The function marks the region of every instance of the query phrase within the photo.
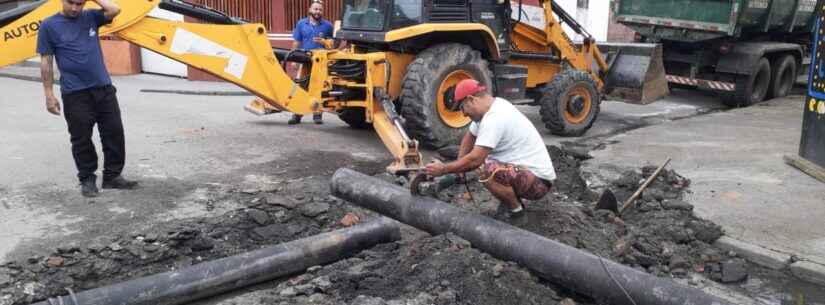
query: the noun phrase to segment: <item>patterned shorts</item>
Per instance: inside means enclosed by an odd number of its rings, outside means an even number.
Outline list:
[[[506,186],[511,186],[514,190],[517,197],[530,200],[537,200],[542,198],[548,193],[552,186],[550,182],[537,177],[530,171],[524,168],[512,164],[504,163],[495,160],[489,159],[477,170],[480,181],[484,182],[489,180],[493,174],[496,182]]]

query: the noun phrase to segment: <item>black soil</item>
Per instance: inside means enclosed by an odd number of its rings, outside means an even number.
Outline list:
[[[218,217],[193,219],[102,237],[98,243],[86,245],[69,245],[27,260],[11,262],[0,267],[0,304],[25,304],[66,293],[66,287],[81,291],[138,277],[182,268],[199,263],[341,228],[340,219],[351,211],[365,220],[375,215],[330,196],[327,183],[334,165],[349,160],[339,158],[328,162],[321,173],[304,168],[290,170],[288,166],[268,164],[274,173],[284,170],[315,175],[285,182],[275,190],[251,190],[240,186],[236,189],[210,189],[210,196],[235,198],[246,206]],[[275,288],[269,288],[259,303],[269,304],[551,304],[575,302],[588,304],[595,302],[540,279],[515,263],[501,261],[470,247],[467,242],[454,235],[432,236],[408,229],[401,241],[377,246],[346,260],[310,270],[304,274],[285,279]],[[524,229],[662,277],[685,277],[692,273],[704,273],[717,280],[723,280],[723,265],[735,270],[737,260],[709,245],[723,234],[719,226],[693,216],[692,207],[681,200],[690,183],[673,171],[665,170],[621,218],[609,211],[594,210],[593,203],[599,196],[588,188],[578,169],[586,154],[549,147],[558,177],[552,193],[542,200],[527,203],[528,221],[519,225]],[[477,181],[465,185],[455,185],[434,195],[446,202],[493,217],[498,204]],[[654,169],[646,167],[638,171],[628,171],[610,187],[621,202],[628,197]],[[353,168],[401,183],[405,182],[380,173],[384,161],[368,162],[350,160]]]

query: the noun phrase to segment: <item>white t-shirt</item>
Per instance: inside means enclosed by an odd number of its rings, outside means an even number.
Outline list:
[[[489,110],[483,117],[480,122],[472,122],[468,130],[476,137],[475,145],[491,148],[491,152],[488,158],[501,162],[525,167],[538,177],[550,181],[556,180],[556,174],[548,151],[539,133],[532,123],[516,108],[509,101],[496,97]]]

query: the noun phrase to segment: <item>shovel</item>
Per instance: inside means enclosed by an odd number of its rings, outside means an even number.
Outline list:
[[[637,199],[646,188],[660,173],[670,162],[672,158],[667,158],[667,160],[659,167],[656,170],[637,190],[634,194],[625,201],[620,209],[619,209],[617,200],[613,192],[609,188],[602,193],[596,206],[596,210],[610,210],[620,216],[621,216],[624,211],[631,207],[632,203]]]

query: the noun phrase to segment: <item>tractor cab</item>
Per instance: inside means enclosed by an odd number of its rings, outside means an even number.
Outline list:
[[[341,26],[337,38],[358,42],[369,43],[387,43],[385,37],[388,32],[399,30],[422,24],[449,23],[479,23],[487,25],[497,39],[500,50],[508,50],[510,43],[511,12],[510,1],[488,0],[467,1],[466,0],[344,0],[344,6],[341,18]],[[455,36],[450,39],[455,41]]]

